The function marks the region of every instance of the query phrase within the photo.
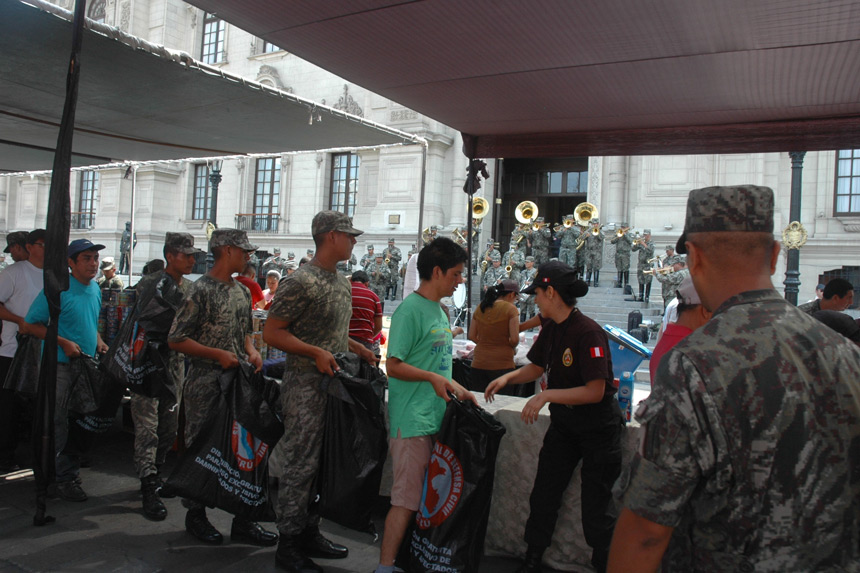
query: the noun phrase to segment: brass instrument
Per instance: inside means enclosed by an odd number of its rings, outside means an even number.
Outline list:
[[[642,274],[657,275],[667,275],[675,272],[674,267],[659,267],[659,268],[644,270]]]
[[[465,238],[462,234],[461,230],[457,226],[452,232],[453,235],[457,238],[464,244],[467,242]],[[475,233],[474,229],[473,231],[473,235]]]
[[[653,264],[651,263],[658,262],[658,266],[662,266],[662,261],[660,256],[659,255],[647,260],[648,265],[649,264]]]
[[[537,231],[541,229],[544,225],[545,227],[545,223],[541,222],[536,222],[532,224],[532,229],[533,231]]]
[[[574,219],[566,218],[565,218],[562,223],[564,228],[568,228],[572,227],[575,221]]]
[[[485,259],[480,264],[482,274],[485,273],[489,265],[489,261]]]
[[[553,232],[556,233],[560,232],[564,227],[563,227],[561,223],[560,223],[553,226]]]
[[[489,208],[489,202],[485,199],[481,197],[474,197],[472,203],[472,214],[473,218],[479,220],[486,216]]]
[[[513,269],[514,268],[510,265],[508,265],[504,267],[507,277],[508,278],[510,278],[511,273]]]
[[[582,234],[578,239],[577,237],[576,247],[576,251],[578,251],[585,245],[586,241],[586,239],[585,234]]]
[[[594,226],[591,230],[591,234],[594,236],[598,236],[602,233],[601,232],[602,225]]]
[[[390,256],[386,256],[384,260],[384,263],[387,265],[391,264],[390,263]]]
[[[431,231],[430,228],[426,228],[422,230],[422,239],[425,244],[429,243],[432,239]]]
[[[574,217],[577,224],[584,227],[587,227],[592,219],[598,218],[598,210],[596,206],[587,202],[583,202],[576,207],[574,211]]]
[[[629,231],[629,227],[622,227],[622,228],[617,229],[615,234],[617,238],[621,238],[622,237]]]
[[[515,216],[517,221],[522,224],[527,224],[529,223],[538,216],[538,207],[534,202],[528,201],[523,201],[516,206],[515,211]]]

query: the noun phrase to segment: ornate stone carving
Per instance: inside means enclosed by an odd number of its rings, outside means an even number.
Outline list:
[[[93,0],[87,7],[87,17],[93,20],[102,22],[105,21],[106,11],[106,0]]]
[[[290,155],[285,155],[280,158],[280,161],[282,170],[284,170],[292,165],[292,156]]]
[[[258,82],[271,85],[281,90],[292,93],[293,89],[290,87],[285,87],[280,77],[278,70],[272,66],[268,65],[261,65],[256,78]]]
[[[801,223],[798,221],[792,221],[784,230],[782,236],[784,246],[786,250],[799,249],[807,242],[808,233]]]
[[[363,109],[359,106],[348,92],[349,87],[348,84],[344,84],[344,90],[343,95],[339,98],[337,103],[333,107],[333,108],[358,116],[363,117]]]
[[[860,232],[860,217],[854,216],[856,217],[836,217],[840,222],[843,226],[844,231],[851,233],[856,233]]]
[[[131,10],[129,2],[122,2],[120,9],[120,29],[129,33],[130,25]]]
[[[198,10],[195,6],[188,5],[187,9],[190,16],[189,21],[190,19],[190,25],[193,30],[196,27]]]
[[[419,114],[413,110],[407,109],[401,109],[397,110],[391,110],[389,116],[391,122],[410,121],[414,121],[419,118]]]
[[[587,201],[597,206],[599,210],[603,209],[600,203],[601,199],[601,171],[602,159],[597,157],[589,157],[589,164],[588,174],[589,182],[589,188],[587,197]]]

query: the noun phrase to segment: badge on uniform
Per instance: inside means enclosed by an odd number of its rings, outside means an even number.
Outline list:
[[[598,358],[603,357],[606,355],[601,347],[591,347],[590,350],[590,354],[592,358]]]
[[[563,354],[563,364],[566,368],[571,366],[573,362],[573,358],[572,353],[570,348],[566,348]]]

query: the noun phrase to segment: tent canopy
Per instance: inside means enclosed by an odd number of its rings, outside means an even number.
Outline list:
[[[92,165],[118,160],[154,160],[368,146],[416,142],[416,137],[226,73],[192,60],[188,55],[166,50],[97,23],[87,22],[81,57],[81,74],[73,149],[73,166]],[[36,7],[13,0],[0,2],[0,124],[0,172],[51,169],[64,102],[72,32],[71,13],[46,4]],[[312,108],[314,120],[309,126]]]
[[[860,146],[860,0],[581,0],[329,0],[321,3],[298,0],[189,0],[193,4],[338,75],[463,132],[468,154],[474,157],[513,157],[751,152],[834,149]]]

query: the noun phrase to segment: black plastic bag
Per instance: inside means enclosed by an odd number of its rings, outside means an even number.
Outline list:
[[[253,521],[275,521],[275,514],[268,487],[268,460],[270,451],[284,432],[283,422],[276,413],[279,391],[276,381],[253,371],[255,367],[242,362],[239,368],[225,371],[219,381],[222,391],[222,396],[204,428],[183,455],[164,486],[164,493],[181,496]]]
[[[505,429],[493,416],[470,402],[461,402],[453,398],[448,404],[425,478],[422,496],[413,526],[403,541],[408,548],[409,560],[403,568],[412,573],[448,570],[470,573],[478,571],[482,555],[489,514],[498,448]]]
[[[102,368],[112,379],[133,392],[149,397],[164,395],[175,396],[175,384],[171,377],[169,365],[169,348],[166,338],[176,313],[183,300],[183,294],[171,277],[165,275],[157,281],[145,284],[137,296],[137,302],[126,318],[102,361]]]
[[[320,499],[319,512],[321,516],[349,528],[375,533],[371,512],[378,495],[388,448],[384,409],[384,393],[388,378],[380,369],[366,363],[356,367],[357,356],[351,354],[335,356],[342,369],[335,377],[324,379],[328,393],[318,485]]]
[[[124,388],[113,383],[98,369],[97,362],[88,356],[89,360],[83,360],[75,367],[75,358],[70,360],[70,364],[72,379],[69,401],[70,414],[72,423],[87,435],[102,434],[112,428],[117,417],[118,411],[124,395]],[[80,376],[75,382],[75,368],[81,369],[81,376],[86,376],[84,384],[90,384],[89,394],[92,398],[76,397],[77,391],[76,386],[82,382]],[[84,404],[90,400],[94,401],[96,405],[95,409],[85,413],[78,413],[72,408],[83,409],[90,409]]]
[[[4,381],[3,388],[7,390],[13,390],[31,396],[35,396],[39,378],[42,340],[30,335],[23,335],[19,333],[17,337],[17,349]]]

